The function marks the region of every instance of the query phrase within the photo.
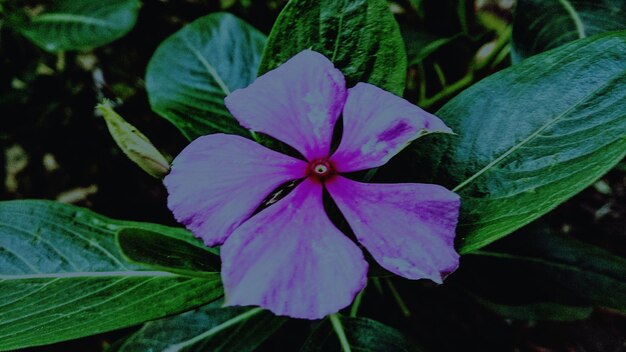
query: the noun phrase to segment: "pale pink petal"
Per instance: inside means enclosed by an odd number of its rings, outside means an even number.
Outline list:
[[[343,113],[343,134],[341,142],[337,150],[332,157],[335,166],[339,172],[349,172],[378,167],[385,164],[392,157],[414,140],[424,134],[436,132],[452,133],[450,129],[438,118],[401,98],[370,84],[364,83],[359,83],[354,87],[348,90],[348,96]]]
[[[322,185],[310,179],[306,179],[288,196],[257,214],[238,228],[221,248],[222,274],[227,305],[254,305],[263,307],[279,315],[308,319],[319,319],[349,305],[357,294],[366,284],[367,264],[360,249],[334,226],[327,217],[322,202]]]
[[[429,184],[369,184],[352,181],[339,175],[326,182],[326,186],[332,197],[350,225],[357,238],[368,250],[380,265],[394,273],[410,279],[428,278],[438,283],[442,282],[443,278],[457,268],[459,256],[454,248],[454,238],[460,203],[459,196],[441,186]]]
[[[307,164],[303,161],[275,152],[243,137],[223,134],[214,134],[197,138],[179,154],[173,162],[170,174],[163,179],[168,192],[168,206],[177,220],[183,224],[209,246],[219,245],[243,222],[250,216],[270,193],[285,182],[305,177]]]
[[[346,94],[344,77],[340,71],[334,68],[333,64],[321,54],[310,50],[305,50],[290,59],[277,68],[263,75],[246,88],[237,90],[226,97],[225,102],[230,111],[244,127],[267,134],[289,145],[297,150],[309,160],[327,157],[335,123],[344,105]]]

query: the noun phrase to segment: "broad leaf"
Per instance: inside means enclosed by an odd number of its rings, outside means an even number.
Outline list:
[[[626,55],[626,31],[581,40],[526,60],[521,64],[502,71],[487,78],[463,92],[436,113],[456,132],[458,136],[432,136],[418,146],[418,151],[423,157],[415,161],[423,170],[435,170],[431,175],[433,182],[447,185],[462,196],[462,211],[458,232],[461,253],[468,253],[508,234],[544,214],[585,188],[623,159],[626,154],[626,65],[623,59]]]
[[[181,236],[187,231],[156,225],[112,220],[82,208],[46,201],[9,201],[0,203],[0,350],[14,349],[71,339],[129,326],[193,308],[211,301],[223,294],[218,273],[207,273],[203,278],[179,276],[168,272],[149,270],[126,261],[121,254],[115,242],[115,232],[128,226]]]
[[[132,335],[114,351],[119,352],[152,351],[183,352],[208,351],[217,352],[222,351],[226,352],[235,351],[241,352],[252,351],[281,327],[287,318],[277,317],[270,313],[256,308],[229,307],[221,308],[221,302],[215,302],[196,311],[184,313],[184,314],[147,323],[137,332]]]
[[[534,307],[537,318],[557,320],[579,316],[584,317],[585,312],[589,313],[589,307],[602,306],[626,313],[626,258],[620,257],[600,248],[568,238],[539,231],[520,233],[498,242],[492,247],[473,252],[463,257],[462,268],[455,279],[463,282],[466,288],[495,304],[496,310],[501,310],[503,305],[509,306],[508,313],[512,313],[511,306],[525,306]]]
[[[527,57],[559,46],[575,40],[614,30],[626,29],[626,0],[518,0],[513,27],[513,46],[512,55],[515,63]]]
[[[149,63],[146,74],[146,87],[152,109],[157,113],[170,121],[189,139],[194,139],[199,136],[217,132],[233,133],[245,135],[247,132],[231,115],[224,104],[224,98],[235,89],[246,87],[255,79],[262,49],[265,43],[265,36],[246,23],[232,15],[225,13],[216,13],[202,17],[187,25],[164,41],[157,49]]]
[[[304,49],[312,49],[325,55],[346,75],[348,87],[360,82],[368,82],[399,95],[403,92],[407,66],[406,55],[403,41],[397,24],[391,13],[386,0],[291,0],[285,7],[274,24],[264,51],[259,75],[275,68]]]
[[[85,50],[105,45],[121,37],[127,33],[134,27],[141,4],[138,0],[116,0],[102,1],[80,0],[59,0],[51,3],[43,12],[36,15],[18,28],[22,34],[44,50],[51,52],[67,50]]]
[[[371,319],[358,317],[345,317],[341,316],[340,321],[346,336],[349,345],[352,351],[367,352],[376,352],[380,351],[393,352],[418,352],[422,350],[410,341],[400,332],[393,328]],[[329,321],[327,320],[317,328],[307,340],[301,350],[301,352],[316,352],[327,351],[338,352],[342,351],[339,340],[334,331]]]

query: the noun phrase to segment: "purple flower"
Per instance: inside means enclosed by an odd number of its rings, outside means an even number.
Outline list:
[[[290,145],[304,156],[302,160],[273,151],[240,136],[216,134],[201,137],[192,142],[173,162],[171,173],[163,180],[169,192],[168,205],[176,218],[209,246],[221,245],[222,275],[227,305],[258,305],[281,315],[316,320],[346,307],[366,284],[368,266],[359,247],[335,227],[326,214],[322,201],[323,189],[327,190],[360,242],[381,266],[398,275],[411,279],[427,278],[439,283],[458,266],[458,256],[453,246],[460,201],[456,194],[438,185],[426,184],[367,184],[351,180],[342,174],[381,166],[419,136],[433,132],[452,132],[441,120],[403,99],[369,84],[361,83],[346,91],[344,76],[321,54],[307,49],[259,78],[247,88],[236,90],[225,98],[226,106],[244,127],[264,133]],[[291,180],[303,180],[287,196],[252,216],[264,199],[280,186]],[[330,153],[331,140],[336,121],[343,112],[343,135],[336,152]]]

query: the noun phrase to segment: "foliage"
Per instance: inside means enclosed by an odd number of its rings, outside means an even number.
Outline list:
[[[452,351],[479,346],[484,350],[528,349],[535,342],[493,337],[492,329],[520,334],[505,318],[529,330],[537,322],[586,322],[598,315],[622,323],[626,309],[624,220],[626,135],[626,1],[518,0],[516,12],[493,1],[407,1],[359,0],[223,1],[209,5],[181,0],[179,13],[164,2],[60,0],[53,2],[0,2],[2,35],[0,54],[12,76],[1,77],[0,113],[5,127],[0,133],[3,188],[0,206],[0,350],[14,350],[94,335],[107,341],[109,351],[242,351],[283,349],[309,351]],[[158,160],[159,172],[147,167],[152,176],[161,177],[170,154],[176,154],[188,141],[210,133],[229,133],[262,140],[241,127],[224,106],[224,97],[308,47],[325,54],[346,75],[349,87],[364,80],[404,97],[441,117],[456,135],[429,135],[397,156],[389,165],[364,176],[382,182],[432,182],[447,186],[462,196],[462,216],[458,227],[457,248],[463,256],[460,269],[439,288],[422,282],[397,282],[381,268],[374,268],[367,287],[344,313],[316,322],[293,321],[252,307],[222,308],[219,250],[206,247],[188,231],[174,225],[165,208],[165,195],[159,181],[133,171],[113,145],[90,140],[89,128],[106,133],[105,122],[85,114],[105,95],[113,99],[132,125],[110,109],[101,109],[110,124],[112,115],[119,125],[113,135],[133,161]],[[67,141],[53,138],[69,123],[82,127],[67,140],[86,169],[100,170],[111,157],[119,175],[106,175],[124,183],[145,207],[125,206],[112,195],[99,202],[82,193],[78,196],[22,191],[20,177],[36,168],[26,155],[37,155],[46,160],[39,146],[50,146],[45,126],[56,126],[50,134],[54,145]],[[43,200],[18,200],[19,198],[82,199],[81,207]],[[100,149],[108,151],[84,156],[70,139],[82,140],[89,152]],[[148,222],[114,220],[84,207],[121,217],[153,220]],[[65,105],[90,105],[73,116]],[[605,345],[621,347],[622,333]],[[19,147],[31,133],[35,135],[25,151]],[[120,336],[95,335],[125,328]],[[554,349],[565,349],[574,343],[560,341]],[[148,132],[157,150],[134,125]],[[159,124],[158,114],[174,125]],[[149,211],[156,202],[163,213]],[[591,206],[593,213],[576,216]],[[141,38],[152,38],[146,48]]]

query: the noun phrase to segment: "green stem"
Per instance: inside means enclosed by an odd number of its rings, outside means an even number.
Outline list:
[[[411,313],[408,307],[393,284],[390,279],[387,278],[386,280],[391,292],[399,307],[404,317],[408,318],[409,316],[410,318]]]
[[[458,2],[457,11],[457,15],[458,15],[462,31],[462,32],[466,34],[469,33],[469,29],[467,15],[467,5],[466,0],[462,0]]]
[[[491,70],[492,69],[499,65],[502,61],[510,55],[510,52],[511,48],[509,44],[506,44],[495,57],[493,61],[490,65]]]
[[[338,314],[333,314],[329,316],[329,318],[332,324],[334,330],[340,342],[341,347],[343,352],[351,352],[351,349],[344,330],[343,326],[341,322]]]
[[[66,58],[65,51],[59,51],[58,53],[57,51],[56,69],[58,71],[63,71],[65,70],[66,62]]]
[[[431,97],[427,97],[420,101],[418,105],[423,108],[426,109],[456,94],[467,87],[473,83],[474,75],[473,71],[469,71],[466,75],[459,80],[449,85],[436,94]]]
[[[439,81],[444,90],[447,85],[447,82],[445,76],[441,67],[437,62],[433,63],[433,67],[435,71]]]
[[[475,63],[473,69],[476,71],[480,70],[491,65],[493,61],[497,58],[499,53],[501,52],[503,48],[509,45],[509,41],[511,36],[512,30],[511,26],[507,26],[499,35],[494,48],[490,54],[485,59],[481,61],[480,65]]]
[[[358,313],[358,309],[359,309],[361,304],[363,295],[365,291],[365,288],[359,292],[354,301],[351,307],[350,312],[350,317],[356,317]]]
[[[420,81],[420,96],[418,102],[419,107],[426,109],[443,101],[458,93],[469,86],[474,82],[475,72],[483,69],[486,67],[495,67],[495,65],[505,58],[508,53],[509,42],[512,31],[509,25],[498,37],[494,50],[479,64],[474,63],[465,76],[450,85],[442,87],[443,89],[431,97],[425,97],[425,80]],[[424,68],[419,66],[418,67],[422,79],[424,76]],[[441,69],[436,66],[434,68],[441,81],[440,73],[436,71]]]
[[[376,288],[379,293],[379,294],[383,295],[383,291],[382,286],[378,277],[371,277],[370,279],[373,284]]]

